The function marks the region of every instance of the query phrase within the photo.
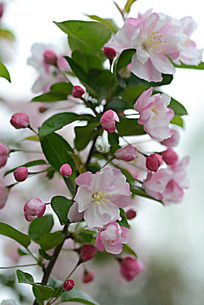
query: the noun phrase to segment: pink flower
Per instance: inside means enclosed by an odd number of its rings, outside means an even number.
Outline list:
[[[86,244],[82,246],[80,252],[80,260],[81,262],[85,262],[92,259],[94,256],[97,250],[96,250],[95,246],[94,246],[90,244]]]
[[[57,56],[55,52],[52,50],[47,49],[43,54],[44,59],[44,63],[49,65],[53,65],[55,64],[57,60]]]
[[[28,127],[29,123],[29,118],[27,114],[23,113],[17,113],[13,115],[12,116],[10,122],[16,129],[19,129]]]
[[[102,116],[100,120],[101,126],[102,124],[103,129],[110,133],[111,133],[115,132],[116,128],[115,127],[115,123],[118,122],[119,122],[119,118],[116,112],[112,110],[107,110]]]
[[[94,280],[94,272],[91,270],[87,270],[85,269],[82,279],[83,284],[84,283],[88,283]]]
[[[83,88],[79,86],[74,86],[72,90],[72,96],[76,98],[82,98],[82,97],[85,92]]]
[[[162,73],[167,74],[175,74],[175,69],[169,58],[173,60],[179,57],[180,51],[179,44],[183,37],[182,34],[182,29],[179,21],[172,19],[171,17],[156,13],[152,13],[152,10],[148,10],[145,14],[138,14],[138,18],[127,18],[124,25],[111,39],[105,46],[113,48],[119,53],[126,49],[136,49],[136,54],[132,56],[131,67],[131,72],[137,76],[148,81],[153,81],[157,82],[162,80]]]
[[[181,202],[184,194],[184,189],[188,188],[188,182],[186,176],[186,167],[189,162],[189,157],[185,157],[180,161],[171,166],[164,169],[159,169],[156,173],[149,172],[143,184],[146,192],[151,196],[158,200],[163,201],[166,205],[170,203],[177,203]]]
[[[146,158],[146,165],[147,169],[151,170],[149,171],[154,171],[156,172],[163,162],[162,156],[158,154],[154,153],[155,154],[152,154]]]
[[[61,166],[59,171],[62,176],[71,176],[72,174],[72,169],[70,165],[65,163],[66,164],[64,164]]]
[[[75,285],[74,281],[70,279],[71,280],[66,280],[63,284],[63,288],[65,291],[69,291],[73,289]]]
[[[35,216],[40,217],[44,214],[46,207],[46,206],[39,198],[35,198],[26,202],[24,206],[24,215],[27,221],[31,222],[35,217]]]
[[[128,281],[132,281],[144,268],[142,262],[138,259],[131,257],[126,257],[121,261],[120,266],[120,272],[123,278],[127,280]]]
[[[126,161],[131,161],[135,159],[136,158],[136,154],[137,150],[135,147],[130,144],[117,150],[115,154],[116,158],[119,159]]]
[[[9,192],[8,188],[1,184],[0,185],[0,209],[2,209],[5,205],[8,198],[8,192]]]
[[[76,184],[79,185],[76,195],[74,199],[75,201],[72,207],[72,210],[76,209],[76,205],[77,205],[78,214],[80,213],[84,213],[84,218],[88,227],[91,228],[101,228],[105,225],[120,218],[120,212],[119,208],[125,207],[130,203],[131,199],[130,197],[131,193],[129,189],[129,185],[126,181],[126,179],[119,169],[114,169],[106,167],[101,170],[95,174],[88,172],[79,175],[75,180]],[[74,216],[77,216],[76,210],[75,211]],[[68,214],[68,218],[71,216]]]
[[[63,55],[59,56],[58,56],[57,60],[57,64],[58,68],[62,71],[64,71],[68,70],[69,66],[69,65],[67,61],[64,57],[66,54]]]
[[[168,147],[173,147],[177,145],[179,141],[180,137],[180,135],[177,130],[173,129],[171,129],[170,133],[170,137],[162,141],[161,140],[161,144],[162,144]]]
[[[107,252],[114,254],[118,254],[121,253],[122,249],[122,245],[123,243],[127,243],[130,237],[130,233],[128,229],[122,226],[115,222],[112,222],[107,225],[102,229],[101,229],[97,235],[96,240],[96,246],[100,252],[104,252],[104,248]]]
[[[25,180],[26,180],[26,179],[28,176],[28,169],[25,167],[21,167],[17,168],[14,172],[14,176],[16,180],[16,181],[21,182]]]
[[[162,152],[161,154],[163,158],[163,159],[167,165],[172,165],[176,163],[178,159],[178,155],[170,148],[168,148],[168,149]]]
[[[172,109],[167,107],[169,104],[171,99],[168,95],[164,94],[156,94],[152,95],[153,88],[150,88],[142,93],[136,102],[134,106],[135,110],[139,112],[140,116],[138,120],[138,124],[144,125],[144,130],[150,135],[153,140],[161,141],[170,137],[170,131],[169,124],[173,117],[174,117],[174,113]]]
[[[0,168],[4,166],[5,166],[5,165],[7,161],[7,159],[9,155],[9,151],[8,147],[1,143],[0,144]]]

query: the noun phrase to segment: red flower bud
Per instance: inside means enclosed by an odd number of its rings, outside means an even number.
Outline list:
[[[158,154],[153,153],[155,154],[152,154],[146,158],[146,168],[150,170],[151,171],[152,171],[156,172],[162,163],[163,163],[162,156]]]
[[[17,168],[14,172],[14,176],[16,180],[16,181],[21,182],[25,180],[26,180],[26,179],[28,176],[28,169],[25,167],[21,167]]]
[[[62,176],[71,176],[72,174],[72,169],[70,165],[68,164],[63,164],[60,168],[60,170],[59,171]]]
[[[76,98],[81,98],[85,92],[83,88],[79,86],[74,86],[72,89],[72,96]]]
[[[63,284],[63,288],[65,291],[69,291],[72,290],[75,284],[73,280],[66,280]]]
[[[9,153],[9,151],[8,147],[1,143],[0,144],[0,168],[2,167],[6,164]]]
[[[29,125],[29,118],[27,114],[23,113],[18,113],[14,114],[11,118],[10,122],[16,129],[25,128]]]
[[[0,3],[0,19],[3,15],[4,9],[4,7],[3,3]]]
[[[142,262],[138,259],[131,257],[127,257],[123,259],[120,264],[120,270],[122,277],[128,281],[132,281],[144,268]]]
[[[92,259],[94,256],[97,250],[96,249],[93,245],[89,244],[86,244],[81,247],[80,256],[80,260],[83,262],[85,262]]]
[[[128,220],[132,219],[136,217],[136,211],[134,209],[130,209],[126,212],[126,216]]]
[[[167,165],[172,165],[176,163],[178,159],[178,157],[176,153],[177,152],[175,152],[170,148],[166,149],[168,150],[162,152],[161,154],[163,158],[163,159]]]
[[[116,51],[112,48],[108,47],[104,47],[103,50],[104,54],[108,59],[112,61],[115,57],[116,55]]]
[[[94,272],[90,270],[85,270],[82,278],[83,283],[88,283],[94,280]]]
[[[57,61],[57,56],[55,52],[51,50],[46,50],[43,55],[44,59],[44,62],[49,65],[54,65]]]

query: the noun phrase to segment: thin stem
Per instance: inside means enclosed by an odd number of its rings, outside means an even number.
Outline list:
[[[89,152],[89,154],[87,158],[87,160],[85,164],[86,170],[90,162],[92,155],[93,154],[96,142],[99,135],[100,129],[98,129],[98,132],[95,136],[93,140],[93,142],[91,148]]]
[[[33,258],[37,263],[39,265],[41,265],[39,262],[38,258],[27,248],[26,249],[28,252]]]
[[[116,156],[111,156],[113,157],[109,160],[107,160],[107,161],[103,167],[104,167],[110,163],[115,157]]]
[[[27,127],[33,132],[37,135],[39,134],[29,125]]]
[[[40,151],[31,151],[16,149],[12,149],[8,152],[12,153],[13,152],[19,152],[32,153],[43,153]]]
[[[34,264],[30,264],[20,265],[10,266],[4,267],[0,267],[1,270],[8,269],[16,268],[27,267],[31,266],[35,266],[39,265],[36,263]]]

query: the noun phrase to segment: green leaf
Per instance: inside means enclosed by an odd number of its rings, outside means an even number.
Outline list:
[[[44,250],[40,249],[39,250],[39,254],[44,258],[47,260],[52,260],[55,258],[52,256],[47,254]]]
[[[83,114],[81,115],[70,112],[62,112],[64,113],[59,113],[54,115],[45,121],[44,121],[42,125],[39,129],[39,136],[42,137],[54,132],[54,131],[58,130],[67,125],[73,122],[78,120],[81,121],[88,121],[92,119],[94,117],[88,114]]]
[[[58,171],[59,171],[60,167],[65,163],[69,163],[73,170],[75,167],[74,163],[71,156],[72,152],[73,154],[73,150],[71,147],[63,137],[55,133],[51,133],[41,138],[41,144],[43,152],[46,158],[51,165]]]
[[[140,84],[133,87],[128,87],[123,91],[121,95],[124,101],[132,108],[136,101],[142,93],[143,91],[148,89],[149,88],[145,85]]]
[[[150,199],[154,200],[161,203],[162,205],[163,203],[163,202],[154,198],[146,193],[144,189],[144,188],[133,186],[131,184],[131,189],[132,193],[134,193],[136,195]]]
[[[17,249],[18,253],[19,256],[25,256],[30,254],[28,252],[23,250],[20,248]]]
[[[128,228],[130,227],[129,222],[128,224],[127,217],[125,212],[121,207],[120,209],[120,215],[122,219],[123,220],[118,221],[120,220],[117,220],[117,223],[121,226]]]
[[[10,82],[11,82],[10,75],[7,69],[1,61],[0,64],[0,77],[2,77],[6,79]]]
[[[110,100],[107,106],[107,110],[110,109],[114,110],[114,111],[118,112],[125,111],[123,110],[129,109],[129,105],[120,97],[112,97],[114,98]]]
[[[204,62],[199,63],[201,64],[195,65],[188,65],[181,63],[181,65],[177,65],[173,63],[173,65],[177,68],[190,69],[194,69],[203,70],[204,68]]]
[[[110,150],[111,154],[114,154],[116,150],[120,148],[119,143],[119,137],[117,133],[108,133],[108,141],[110,146]]]
[[[89,305],[100,305],[100,304],[87,294],[84,292],[77,290],[79,289],[73,288],[72,290],[68,292],[64,292],[62,295],[61,300],[62,304],[64,302],[78,302],[82,304]]]
[[[105,43],[109,40],[111,36],[111,32],[109,28],[105,25],[100,23],[91,21],[87,21],[69,20],[70,21],[58,22],[54,23],[64,32],[69,35],[69,44],[72,51],[76,50],[80,50],[86,53],[97,56],[99,59],[103,59],[104,57],[101,49]]]
[[[5,29],[1,27],[0,30],[0,38],[2,38],[9,41],[14,41],[15,39],[15,35],[10,30],[6,29]]]
[[[126,244],[123,244],[123,252],[134,256],[137,258],[138,257],[136,253],[131,247]]]
[[[25,163],[9,170],[5,172],[4,176],[6,176],[11,173],[15,170],[20,167],[27,167],[27,168],[39,165],[42,165],[47,164],[45,160],[39,159],[40,160],[36,160]]]
[[[129,119],[122,117],[120,117],[120,122],[116,124],[116,128],[117,128],[119,136],[133,136],[146,134],[143,128],[143,126],[138,124],[136,119]]]
[[[23,139],[26,140],[38,142],[40,141],[40,140],[38,135],[33,135],[35,136],[29,136]]]
[[[55,102],[60,101],[67,100],[67,96],[72,94],[72,87],[73,87],[71,83],[60,82],[55,84],[50,87],[50,91],[47,93],[37,96],[32,99],[33,102]]]
[[[40,218],[36,218],[30,223],[29,230],[29,234],[32,240],[38,243],[40,242],[40,238],[44,235],[50,232],[54,224],[53,216],[51,215],[45,215]]]
[[[18,270],[16,271],[18,282],[21,283],[29,284],[33,285],[34,284],[34,280],[31,274],[23,272],[24,271]]]
[[[180,127],[184,128],[184,122],[182,118],[183,117],[181,117],[177,115],[175,115],[171,121],[170,123],[176,125],[180,126]]]
[[[11,226],[5,223],[0,222],[0,234],[11,238],[15,240],[19,243],[26,248],[28,247],[31,241],[30,237],[27,235],[15,229]]]
[[[85,126],[83,126],[75,127],[75,137],[74,142],[75,148],[79,151],[85,149],[89,142],[95,137],[98,132],[97,127],[99,124],[99,122],[95,122],[97,123],[92,123]]]
[[[97,57],[93,55],[87,54],[79,50],[76,50],[72,52],[72,59],[81,66],[86,73],[91,69],[102,69],[102,63]]]
[[[127,0],[126,4],[125,5],[124,9],[126,13],[129,13],[132,5],[134,5],[132,4],[138,0]]]
[[[171,98],[171,101],[169,105],[167,106],[174,110],[174,114],[177,115],[181,116],[185,115],[189,114],[188,113],[184,106],[176,100],[173,98]]]
[[[68,212],[73,203],[72,200],[67,199],[66,197],[60,196],[56,196],[51,199],[51,206],[54,211],[58,217],[59,220],[61,225],[65,224],[69,224],[69,221],[67,217]]]
[[[107,26],[111,31],[111,32],[115,33],[117,32],[119,28],[118,27],[115,23],[113,19],[107,18],[102,18],[96,15],[85,15],[87,16],[91,19],[99,22]]]
[[[126,83],[122,77],[121,77],[120,73],[121,69],[126,68],[127,66],[131,61],[133,55],[135,54],[136,50],[134,49],[126,49],[128,50],[124,50],[120,55],[117,61],[116,62],[115,70],[116,72],[116,78],[119,83],[121,87],[125,88],[126,87]]]
[[[54,291],[56,291],[51,287],[36,283],[33,286],[33,293],[37,300],[40,305],[44,305],[44,301],[47,300],[54,295]]]
[[[61,231],[56,231],[58,232],[50,233],[46,234],[41,237],[40,239],[40,243],[41,247],[44,251],[51,249],[59,245],[64,239],[65,238]]]

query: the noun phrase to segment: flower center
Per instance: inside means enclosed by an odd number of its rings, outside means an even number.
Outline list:
[[[92,196],[93,200],[92,198],[92,202],[93,202],[98,205],[102,203],[104,205],[108,204],[111,201],[106,197],[111,197],[112,195],[105,191],[98,191],[100,192],[95,192]]]
[[[156,115],[152,118],[158,119],[157,118],[158,111],[156,105],[153,105],[152,107],[151,105],[149,109]]]
[[[157,32],[152,32],[151,34],[147,34],[147,36],[143,43],[143,45],[144,49],[148,49],[150,51],[158,53],[162,53],[163,52],[166,41],[162,41],[162,35]]]

